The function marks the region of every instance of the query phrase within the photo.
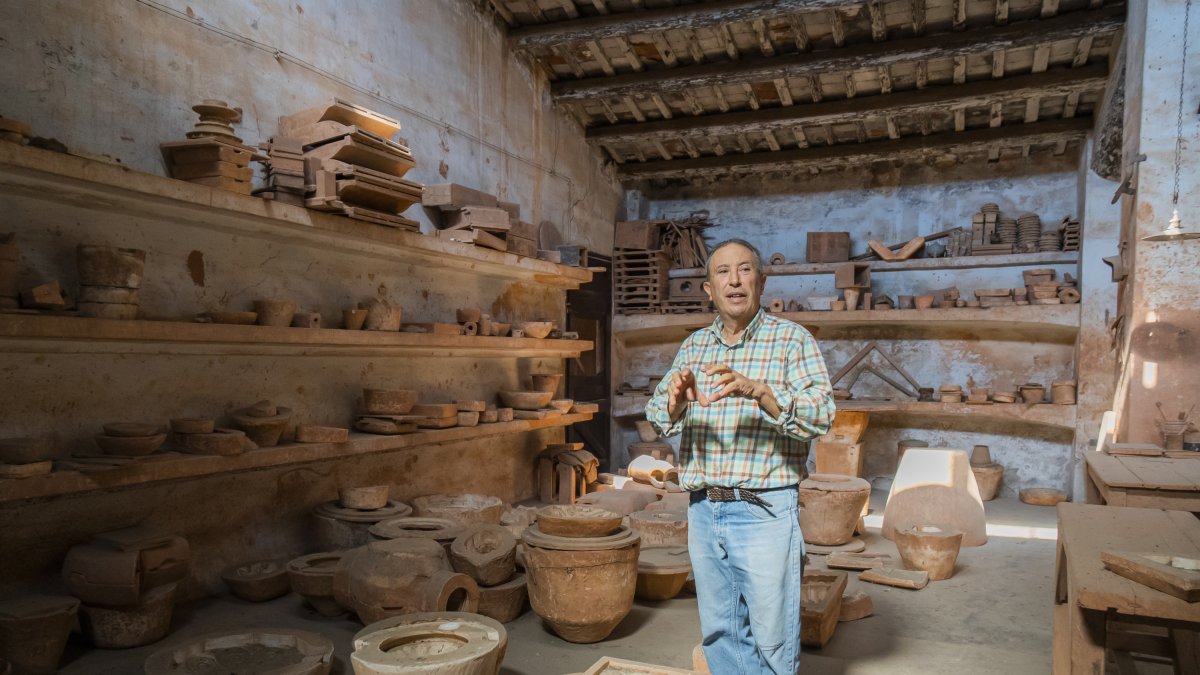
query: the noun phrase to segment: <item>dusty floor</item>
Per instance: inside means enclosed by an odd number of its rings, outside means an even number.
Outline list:
[[[1050,670],[1051,618],[1055,544],[1055,510],[1025,505],[1011,498],[987,503],[990,539],[986,546],[962,550],[956,575],[916,592],[878,586],[851,579],[849,590],[862,588],[873,597],[876,615],[856,622],[840,624],[834,638],[823,650],[805,653],[804,673],[963,675],[974,673],[1044,673]],[[605,655],[679,667],[690,667],[690,654],[699,637],[695,597],[686,595],[661,603],[635,602],[633,611],[607,641],[591,645],[573,645],[556,638],[532,612],[507,625],[509,644],[503,675],[544,675],[580,672]],[[177,606],[172,635],[156,645],[125,651],[88,650],[75,636],[60,671],[66,675],[130,675],[141,672],[144,659],[156,649],[205,632],[276,626],[318,631],[335,641],[337,661],[333,673],[351,673],[348,657],[351,636],[361,625],[348,619],[323,619],[303,606],[297,596],[291,595],[264,604],[251,604],[226,596]],[[895,553],[895,546],[878,535],[878,517],[869,517],[868,550]],[[823,557],[811,556],[815,567],[823,567]],[[872,499],[882,505],[881,492]]]

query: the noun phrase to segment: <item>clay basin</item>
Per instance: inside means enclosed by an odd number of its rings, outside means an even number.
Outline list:
[[[475,613],[446,611],[410,614],[391,618],[368,625],[353,637],[351,663],[356,675],[414,674],[496,675],[507,651],[507,632],[498,621]]]
[[[292,412],[290,408],[278,406],[273,415],[264,415],[256,414],[256,409],[261,403],[254,406],[235,413],[232,417],[234,427],[244,432],[249,439],[261,447],[269,447],[277,445],[283,433],[286,429],[292,417]]]
[[[278,675],[328,675],[332,666],[334,644],[315,632],[274,628],[236,633],[214,633],[197,637],[157,651],[147,659],[144,666],[146,675],[192,675],[200,673],[272,673]]]
[[[647,548],[662,545],[686,545],[688,541],[688,520],[686,511],[677,511],[664,509],[652,511],[647,510],[631,513],[629,517],[629,526],[641,535],[643,546]],[[653,506],[664,502],[657,502]]]
[[[598,507],[582,505],[553,505],[538,509],[536,518],[539,530],[545,534],[562,537],[598,537],[611,535],[619,530],[621,526],[622,516],[614,512]]]
[[[894,539],[905,569],[917,571],[922,570],[929,572],[929,580],[944,580],[953,576],[955,563],[962,543],[963,532],[956,530],[946,530],[931,526],[914,526],[906,528],[900,528],[895,531]]]
[[[525,322],[516,324],[516,328],[523,331],[524,335],[529,338],[542,339],[546,338],[554,328],[554,322],[547,322],[534,321],[530,322]]]
[[[451,520],[465,526],[480,524],[499,524],[504,510],[504,504],[498,497],[474,494],[465,494],[461,495],[431,495],[415,498],[412,503],[416,517],[440,518]]]
[[[799,485],[800,517],[801,527],[805,542],[826,546],[837,546],[849,542],[870,495],[870,484],[862,478],[833,474],[813,474]]]
[[[19,438],[6,438],[0,439],[0,463],[25,464],[45,461],[51,459],[54,451],[53,445],[48,437],[38,437],[34,438],[23,437]]]
[[[257,322],[258,316],[257,312],[251,311],[215,311],[207,313],[207,316],[212,323],[217,324],[240,325],[253,325]]]
[[[54,673],[57,669],[80,603],[76,598],[65,596],[30,595],[10,599],[0,602],[0,653],[18,673]],[[0,673],[4,672],[5,662],[0,659]]]
[[[276,560],[266,560],[239,564],[226,569],[222,574],[222,579],[236,597],[252,602],[262,602],[276,598],[288,593],[291,589],[286,565]]]
[[[1019,498],[1022,502],[1033,505],[1044,506],[1053,506],[1059,503],[1067,500],[1067,495],[1062,491],[1052,488],[1027,488],[1019,491]]]
[[[206,434],[213,433],[215,428],[215,420],[204,418],[173,418],[169,421],[172,432],[179,434]]]
[[[530,391],[544,392],[548,391],[553,392],[557,390],[559,383],[564,376],[561,374],[535,374],[531,376],[531,384],[529,388]]]
[[[102,427],[105,435],[116,437],[148,437],[153,436],[159,433],[160,428],[156,425],[134,422],[116,422],[104,424]]]
[[[120,456],[142,456],[151,454],[160,448],[166,440],[166,434],[157,434],[152,436],[140,437],[126,437],[103,435],[97,435],[95,439],[97,444],[105,454]]]
[[[499,391],[498,394],[504,407],[520,410],[537,410],[545,408],[554,397],[554,391]]]
[[[565,414],[571,411],[574,405],[574,401],[571,399],[556,399],[550,401],[549,406],[553,409]]]
[[[692,569],[686,544],[671,546],[654,546],[642,548],[638,560],[638,577],[636,587],[636,596],[644,600],[657,601],[674,598],[683,588]]]
[[[507,336],[511,329],[511,324],[507,323],[501,323],[493,322],[492,327],[491,334],[495,336]]]
[[[334,574],[343,552],[323,552],[303,556],[290,561],[287,566],[287,573],[292,590],[303,597],[321,616],[332,617],[343,613],[344,609],[334,600],[333,585]]]
[[[145,593],[140,604],[121,607],[113,607],[83,604],[81,623],[84,633],[96,647],[103,649],[120,649],[136,647],[152,643],[162,639],[169,632],[177,583],[171,583],[155,588]]]
[[[409,413],[417,401],[418,393],[412,390],[363,389],[364,405],[365,410],[370,414],[404,415]]]
[[[377,486],[355,487],[340,488],[338,492],[340,505],[346,508],[362,510],[373,510],[385,507],[388,503],[390,485],[379,485]]]

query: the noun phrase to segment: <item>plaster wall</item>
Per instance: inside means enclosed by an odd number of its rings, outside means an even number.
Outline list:
[[[811,177],[647,190],[646,217],[680,216],[704,208],[719,225],[710,231],[712,241],[739,236],[758,246],[765,256],[781,251],[789,261],[805,261],[806,231],[851,231],[852,253],[864,252],[867,238],[895,242],[956,226],[970,227],[970,217],[985,202],[996,202],[1004,214],[1038,213],[1047,227],[1067,215],[1080,215],[1078,156],[963,166],[953,168],[872,166],[855,171],[822,173]],[[910,326],[843,328],[819,327],[817,337],[831,375],[870,339],[890,351],[923,386],[936,388],[944,383],[1005,389],[1029,381],[1045,383],[1075,377],[1075,336],[1068,332],[983,325],[971,329]],[[958,417],[930,417],[875,413],[865,436],[865,477],[886,483],[895,469],[896,442],[903,438],[915,438],[943,448],[989,444],[994,458],[1007,467],[1002,490],[1009,495],[1024,487],[1051,486],[1068,489],[1072,481],[1072,431],[1012,422],[990,422]],[[972,288],[1021,286],[1021,268],[893,272],[872,274],[874,292],[897,296],[956,285],[967,299]],[[625,382],[667,371],[679,343],[642,343],[622,344]],[[805,299],[810,295],[835,295],[831,275],[769,277],[764,298]],[[864,375],[854,389],[857,397],[895,397],[896,392],[870,375]],[[1060,276],[1065,272],[1078,276],[1076,264],[1053,266]],[[630,430],[617,432],[623,446],[637,438]]]
[[[183,138],[196,119],[189,106],[203,98],[221,98],[245,109],[239,132],[249,145],[271,137],[278,117],[340,97],[398,118],[419,165],[407,177],[426,183],[456,181],[520,203],[524,220],[548,223],[565,240],[607,253],[620,191],[573,121],[551,108],[545,80],[507,53],[500,31],[467,0],[442,2],[342,3],[331,0],[295,3],[100,2],[3,3],[0,15],[0,113],[30,122],[37,135],[56,138],[77,152],[108,157],[139,170],[164,174],[158,143]],[[0,435],[54,434],[60,454],[93,449],[91,438],[107,420],[142,420],[162,423],[174,416],[218,417],[265,397],[293,408],[298,421],[349,426],[363,387],[417,388],[424,400],[493,399],[496,390],[518,387],[529,372],[562,372],[560,360],[521,358],[418,358],[312,349],[298,356],[252,345],[188,346],[165,344],[70,346],[23,343],[0,353]],[[516,502],[535,495],[532,457],[547,443],[563,439],[561,428],[343,460],[0,506],[0,549],[31,551],[0,562],[0,593],[39,586],[50,590],[66,548],[95,532],[145,523],[160,526],[191,539],[195,558],[190,592],[220,592],[219,570],[232,562],[296,554],[308,549],[306,512],[347,484],[391,483],[393,498],[476,491]],[[255,298],[293,298],[301,311],[321,311],[328,326],[340,325],[341,309],[375,296],[403,304],[405,321],[451,321],[456,307],[478,306],[498,317],[564,320],[564,291],[350,253],[121,212],[84,208],[0,192],[4,213],[1,230],[15,232],[22,251],[23,284],[57,279],[75,289],[74,247],[80,243],[131,246],[148,251],[141,303],[144,317],[185,319],[209,309],[248,309]],[[432,226],[416,206],[405,214]]]

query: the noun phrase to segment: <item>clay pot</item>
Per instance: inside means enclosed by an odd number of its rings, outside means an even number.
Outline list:
[[[279,406],[272,415],[260,415],[254,407],[244,409],[232,415],[233,426],[245,433],[248,438],[260,447],[270,447],[278,444],[292,417],[292,412],[290,408]]]
[[[317,633],[288,629],[273,628],[251,630],[238,633],[210,633],[157,651],[146,660],[144,667],[145,675],[190,675],[194,673],[271,673],[277,675],[328,675],[332,667],[334,646],[333,642]]]
[[[17,673],[47,674],[56,672],[80,603],[78,599],[65,596],[27,595],[0,602],[0,652]]]
[[[507,323],[501,323],[493,322],[491,328],[491,335],[496,336],[508,336],[511,329],[511,324]]]
[[[551,505],[537,510],[536,521],[541,532],[549,535],[563,537],[597,537],[610,535],[618,531],[621,527],[622,516],[601,507],[578,505]]]
[[[524,574],[516,574],[512,578],[501,584],[489,587],[480,587],[480,597],[477,612],[502,623],[507,623],[515,619],[524,613],[528,596],[526,577]]]
[[[913,303],[916,309],[921,310],[925,310],[932,307],[934,300],[934,296],[930,295],[918,295],[913,297]]]
[[[255,301],[254,306],[257,317],[257,324],[263,326],[290,327],[295,313],[296,307],[295,303],[289,301],[264,299]]]
[[[974,445],[972,452],[970,462],[973,465],[984,465],[992,463],[989,446],[985,445]]]
[[[503,406],[519,410],[536,410],[545,408],[553,398],[555,391],[499,391],[498,394]]]
[[[944,580],[953,576],[955,562],[962,543],[963,532],[955,530],[946,530],[930,526],[915,526],[906,528],[897,528],[894,539],[905,569],[918,571],[923,570],[929,573],[929,580]]]
[[[841,545],[850,542],[870,495],[870,484],[861,478],[831,474],[813,474],[799,485],[800,523],[805,542],[827,546]]]
[[[993,394],[992,399],[995,403],[1015,403],[1018,394],[1014,392],[997,392]]]
[[[368,311],[363,326],[365,330],[388,331],[399,331],[401,325],[402,307],[384,300],[374,299],[364,303],[360,303],[358,308]]]
[[[409,413],[417,401],[418,393],[412,390],[363,389],[364,407],[368,414],[387,415],[404,415]]]
[[[170,420],[171,430],[178,434],[204,434],[213,433],[215,426],[215,421],[211,419],[199,418],[174,418]]]
[[[287,567],[278,561],[266,560],[236,565],[226,569],[222,574],[222,578],[234,596],[252,602],[262,602],[282,596],[290,591]]]
[[[354,611],[364,623],[370,623],[394,616],[429,611],[474,611],[478,603],[478,586],[470,577],[453,571],[442,546],[431,540],[406,538],[374,542],[346,552],[338,564],[334,577],[334,596],[341,605]]]
[[[368,315],[368,310],[364,309],[345,309],[343,312],[343,328],[350,330],[362,330]]]
[[[411,538],[428,539],[441,544],[448,554],[453,541],[459,537],[465,529],[463,525],[455,521],[442,518],[398,517],[378,522],[369,528],[370,535],[375,539],[384,540],[400,538]]]
[[[1053,381],[1051,387],[1051,399],[1054,404],[1065,405],[1072,405],[1076,403],[1076,383],[1073,379],[1068,381]]]
[[[594,546],[613,546],[608,548],[581,549],[576,546],[587,545],[588,539],[551,538],[534,533],[534,525],[521,537],[525,543],[524,555],[529,597],[532,608],[557,635],[570,642],[591,643],[605,639],[631,610],[637,584],[640,543],[636,533],[623,530],[632,536],[620,537],[614,542]]]
[[[651,601],[667,600],[675,597],[683,588],[692,569],[686,544],[669,546],[644,546],[639,554],[638,567],[638,577],[635,593],[638,598]]]
[[[1004,472],[1003,466],[997,463],[977,464],[972,462],[971,469],[974,475],[982,501],[989,501],[995,498]]]
[[[682,545],[686,546],[688,542],[688,519],[686,511],[681,512],[670,510],[644,511],[629,514],[629,527],[641,535],[643,547],[659,546]]]
[[[474,494],[463,495],[433,495],[418,497],[413,500],[414,514],[419,517],[438,518],[451,520],[465,526],[480,524],[491,524],[498,525],[505,506],[498,497]]]
[[[49,438],[44,436],[33,438],[26,437],[18,438],[6,438],[0,439],[0,463],[25,464],[45,461],[51,459],[54,453],[54,447]]]
[[[554,322],[547,322],[531,321],[516,324],[517,329],[521,330],[526,337],[537,339],[543,339],[547,337],[554,328]]]
[[[448,611],[421,613],[394,617],[368,625],[354,636],[351,662],[355,675],[392,675],[402,673],[414,675],[498,675],[507,647],[507,635],[503,626],[495,620],[478,614]]]
[[[97,445],[105,454],[128,457],[149,455],[159,449],[167,439],[166,434],[157,434],[152,436],[142,437],[126,437],[103,435],[94,436]]]
[[[479,323],[483,314],[479,308],[461,308],[456,310],[456,322],[460,324],[470,322]]]
[[[454,570],[469,576],[481,586],[491,586],[499,584],[511,578],[515,572],[515,557],[516,539],[508,529],[500,525],[477,525],[469,528],[454,540],[450,548],[450,561]]]
[[[556,392],[563,375],[561,374],[535,374],[531,376],[530,391],[541,392]]]
[[[338,490],[340,506],[348,509],[365,510],[374,510],[381,509],[387,506],[389,499],[390,485],[379,485],[377,486],[353,487],[345,487]]]
[[[571,399],[556,399],[550,401],[549,406],[550,408],[558,411],[561,413],[565,414],[570,412],[574,405],[574,401]]]
[[[845,305],[847,310],[857,310],[861,294],[861,290],[857,289],[848,288],[843,290]]]
[[[81,625],[84,633],[96,647],[104,649],[119,649],[136,647],[156,642],[169,633],[177,584],[171,583],[149,590],[138,605],[120,606],[82,605]]]
[[[311,535],[317,546],[324,550],[344,550],[364,545],[372,541],[371,529],[375,524],[390,519],[406,517],[413,511],[408,505],[390,500],[382,509],[362,510],[342,507],[338,502],[327,502],[319,505],[313,509],[313,514]]]
[[[1043,402],[1045,393],[1045,386],[1038,384],[1024,384],[1019,387],[1019,391],[1023,402],[1028,403],[1039,403]]]
[[[104,286],[134,289],[139,288],[143,277],[146,254],[143,250],[102,246],[80,245],[76,249],[76,255],[79,283],[85,286]]]
[[[290,585],[293,591],[300,595],[320,614],[329,617],[336,616],[346,611],[334,600],[333,581],[336,568],[342,556],[342,552],[323,552],[303,556],[290,561],[287,566],[287,572]]]
[[[834,300],[830,302],[830,311],[846,311],[846,302],[843,300]]]

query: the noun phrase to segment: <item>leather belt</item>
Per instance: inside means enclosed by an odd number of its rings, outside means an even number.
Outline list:
[[[721,502],[743,501],[769,509],[772,505],[763,499],[758,495],[756,490],[741,488],[715,487],[708,487],[706,490],[706,496],[710,501]]]

